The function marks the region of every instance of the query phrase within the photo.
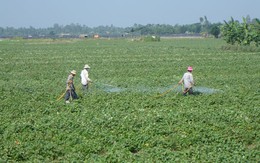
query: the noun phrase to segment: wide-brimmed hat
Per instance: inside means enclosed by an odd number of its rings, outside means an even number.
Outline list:
[[[90,68],[90,66],[86,64],[84,67],[84,69],[89,68]]]
[[[72,74],[76,75],[76,71],[74,70],[72,70],[71,73]]]

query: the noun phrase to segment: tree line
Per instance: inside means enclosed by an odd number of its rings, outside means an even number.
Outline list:
[[[235,21],[232,17],[231,20],[227,22],[225,20],[224,23],[221,27],[221,33],[223,38],[227,43],[232,45],[236,44],[241,45],[249,45],[254,44],[257,46],[259,46],[260,42],[260,20],[258,19],[253,19],[253,21],[249,21],[251,20],[247,18],[243,18],[243,22],[241,23],[237,21]]]
[[[135,24],[131,27],[116,27],[112,25],[94,27],[92,28],[85,25],[75,24],[74,23],[67,25],[63,25],[55,24],[51,27],[45,28],[35,28],[31,26],[28,28],[21,27],[23,28],[5,27],[6,28],[0,27],[0,37],[4,38],[7,37],[30,37],[34,38],[45,37],[51,38],[60,37],[78,37],[81,35],[89,36],[90,37],[96,34],[100,35],[102,37],[125,37],[130,36],[151,35],[168,36],[176,34],[199,34],[203,33],[212,34],[216,36],[220,33],[220,28],[221,23],[211,23],[208,21],[206,16],[199,18],[200,22],[186,25],[182,25],[152,24],[143,25],[139,24]],[[216,30],[213,33],[212,30]]]
[[[116,27],[112,25],[108,26],[100,26],[91,28],[85,25],[76,24],[64,25],[54,24],[53,27],[43,28],[36,28],[32,27],[32,26],[28,28],[0,27],[0,38],[10,38],[14,37],[31,38],[47,38],[70,37],[70,38],[77,37],[93,37],[94,35],[98,35],[101,37],[131,37],[147,35],[168,36],[172,36],[182,34],[182,35],[209,36],[213,36],[217,38],[221,36],[228,44],[250,45],[252,42],[258,46],[260,41],[260,23],[259,19],[255,18],[251,20],[249,15],[245,19],[244,17],[242,23],[233,19],[232,17],[230,21],[224,21],[224,23],[211,23],[205,16],[199,18],[199,22],[191,24],[183,25],[151,24],[143,25],[139,24],[135,24],[131,27]]]

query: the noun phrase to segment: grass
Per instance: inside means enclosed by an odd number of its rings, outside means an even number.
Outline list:
[[[259,52],[252,52],[226,50],[222,48],[225,44],[222,40],[206,39],[182,39],[162,40],[158,42],[143,42],[120,39],[116,40],[94,40],[90,39],[84,40],[49,40],[1,40],[0,45],[0,65],[2,69],[0,83],[1,94],[0,157],[0,161],[52,162],[69,161],[108,162],[236,162],[256,162],[260,161],[259,154],[259,82],[260,56]],[[220,90],[218,92],[184,97],[179,94],[175,90],[159,98],[153,98],[174,86],[178,82],[189,65],[193,66],[194,70],[193,74],[198,87]],[[59,101],[55,101],[65,90],[65,84],[68,74],[74,68],[78,73],[75,79],[76,86],[80,99],[66,105],[63,99]],[[79,73],[85,64],[89,64],[91,68],[90,77],[93,81],[88,94],[84,96],[80,89]]]

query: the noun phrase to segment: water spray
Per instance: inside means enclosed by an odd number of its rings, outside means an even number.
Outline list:
[[[177,84],[170,89],[157,96],[155,96],[156,98],[161,97],[175,89],[179,86],[179,83]]]

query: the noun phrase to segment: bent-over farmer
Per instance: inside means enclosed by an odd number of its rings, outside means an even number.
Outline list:
[[[81,72],[80,76],[81,78],[81,82],[83,91],[87,90],[89,86],[89,84],[91,81],[91,79],[89,77],[89,72],[90,66],[86,64]]]
[[[65,101],[66,103],[70,103],[69,100],[70,98],[74,99],[78,99],[78,97],[75,91],[75,89],[73,81],[75,74],[76,76],[76,71],[74,70],[72,70],[69,75],[66,83],[67,84],[66,88]]]
[[[193,95],[193,88],[192,88],[194,84],[193,76],[192,73],[193,69],[190,65],[187,69],[187,70],[186,74],[185,72],[182,78],[179,82],[179,84],[183,84],[182,83],[184,84],[184,88],[183,95],[186,96],[187,92],[191,95],[192,93]]]

